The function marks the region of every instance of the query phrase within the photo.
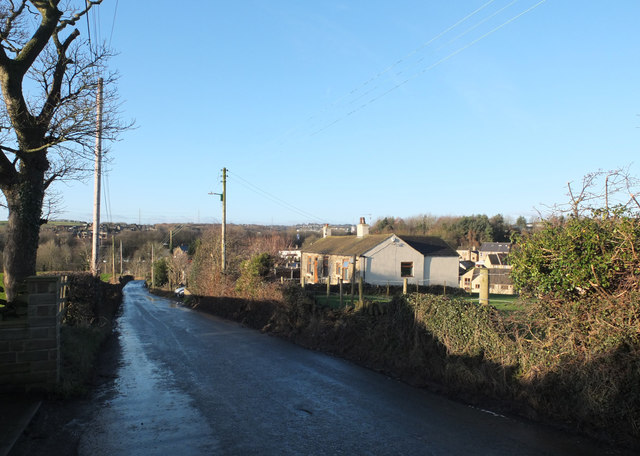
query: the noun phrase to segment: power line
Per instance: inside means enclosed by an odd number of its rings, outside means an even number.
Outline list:
[[[456,41],[469,33],[496,16],[512,6],[520,0],[513,0],[508,4],[501,8],[466,30],[449,41],[444,45],[439,48],[440,49],[446,45],[450,45]]]
[[[495,0],[489,0],[478,8],[460,19],[412,51],[397,60],[392,64],[388,66],[361,84],[333,102],[320,113],[309,116],[306,120],[308,122],[316,119],[321,114],[333,108],[371,84],[401,64],[406,60],[421,51],[446,34],[471,18],[495,2]],[[379,86],[375,86],[347,103],[351,105],[379,88]],[[326,126],[328,128],[343,119],[339,119]],[[313,137],[318,132],[310,134]],[[347,116],[351,115],[354,112],[350,112]],[[320,132],[327,128],[322,128]],[[295,132],[296,128],[292,130]]]
[[[542,0],[516,15],[494,28],[444,57],[433,63],[382,93],[370,99],[370,100],[349,112],[345,115],[333,121],[321,128],[311,133],[310,136],[314,136],[326,130],[336,124],[356,113],[401,87],[412,80],[443,63],[482,40],[516,20],[525,14],[530,12],[546,2],[546,0]]]
[[[425,56],[419,57],[414,65],[409,64],[410,58],[427,48],[446,35],[479,14],[493,4],[496,0],[489,0],[478,8],[461,18],[409,53],[388,66],[317,113],[308,117],[305,122],[291,129],[275,140],[281,145],[295,138],[312,137],[330,128],[349,117],[355,114],[414,79],[441,64],[507,25],[543,4],[546,0],[540,1],[510,18],[498,26],[435,62],[421,68],[418,65],[425,60]],[[513,0],[506,5],[501,7],[453,38],[447,43],[436,50],[438,50],[460,39],[514,5],[520,0]],[[399,76],[412,70],[410,75],[399,82],[394,81]],[[407,67],[396,72],[391,71],[403,64]],[[385,89],[385,85],[390,83],[392,87]],[[392,76],[382,81],[385,75]],[[343,109],[342,115],[338,112]]]
[[[173,236],[180,232],[185,226],[184,224],[179,224],[174,227],[175,228],[170,228],[168,233],[163,239],[161,243],[163,245],[168,244],[172,237]]]
[[[96,37],[96,49],[97,51],[97,46],[100,45],[101,41],[102,41],[101,34],[100,23],[98,15],[99,15],[99,8],[94,8],[92,7],[90,11],[93,21],[94,34]]]
[[[111,223],[113,222],[112,217],[112,213],[110,193],[109,178],[109,172],[104,172],[103,170],[103,175],[105,179],[102,181],[103,189],[104,189],[103,194],[105,210],[107,214],[107,220]]]
[[[118,8],[119,0],[116,0],[115,8],[113,17],[112,21],[112,25],[109,39],[109,43],[108,45],[110,49],[111,45],[111,44],[115,26],[117,12]]]
[[[88,40],[90,52],[92,52],[92,47],[91,32],[89,15],[87,14],[85,15],[86,19],[87,26]]]
[[[234,176],[242,186],[254,192],[284,208],[297,213],[302,216],[314,219],[321,223],[325,221],[324,220],[287,202],[258,187],[254,184],[243,178],[236,173],[232,173],[227,171],[229,175]]]

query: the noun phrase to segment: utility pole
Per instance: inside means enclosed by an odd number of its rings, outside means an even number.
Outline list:
[[[222,203],[222,213],[221,236],[221,270],[223,274],[226,272],[226,181],[227,169],[223,167],[222,172],[222,179],[223,189],[221,194],[219,193],[209,192],[209,195],[219,195]]]
[[[123,252],[122,241],[120,238],[120,276],[122,276],[123,272]]]
[[[96,101],[96,129],[95,152],[94,196],[93,219],[92,249],[91,272],[95,277],[99,274],[98,264],[99,259],[100,215],[100,201],[101,179],[101,147],[102,125],[102,104],[103,78],[98,78],[98,91]]]
[[[222,271],[223,275],[226,271],[226,177],[227,169],[223,167],[222,172],[222,181],[223,185],[222,196],[222,217],[221,240],[221,253]]]
[[[115,258],[115,235],[112,234],[112,283],[116,284],[116,277]]]

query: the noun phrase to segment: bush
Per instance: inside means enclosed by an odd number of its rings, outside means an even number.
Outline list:
[[[563,298],[568,298],[596,293],[609,294],[637,288],[640,275],[640,223],[637,218],[619,214],[612,217],[604,217],[597,212],[590,217],[571,217],[565,221],[555,222],[546,222],[542,229],[532,234],[519,237],[510,256],[510,262],[513,268],[511,275],[515,285],[520,291],[536,295],[551,295]]]
[[[153,266],[154,274],[154,282],[151,286],[162,286],[168,283],[168,273],[169,269],[167,263],[167,259],[163,258],[154,262]]]
[[[267,253],[261,253],[242,263],[240,269],[240,275],[236,282],[236,291],[254,298],[258,291],[264,284],[264,280],[272,269],[274,264],[273,258]]]

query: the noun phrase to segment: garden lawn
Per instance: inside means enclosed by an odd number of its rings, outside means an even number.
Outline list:
[[[499,310],[505,312],[509,312],[521,310],[523,309],[525,303],[519,298],[521,296],[515,295],[489,294],[489,304]],[[469,295],[462,298],[466,301],[474,302],[478,302],[479,298],[477,294],[472,294],[474,295]]]

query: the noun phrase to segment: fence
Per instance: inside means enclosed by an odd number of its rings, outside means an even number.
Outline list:
[[[67,309],[68,301],[69,284],[68,280],[68,276],[64,275],[60,277],[59,287],[58,294],[58,314],[60,315],[60,319],[63,319]]]

